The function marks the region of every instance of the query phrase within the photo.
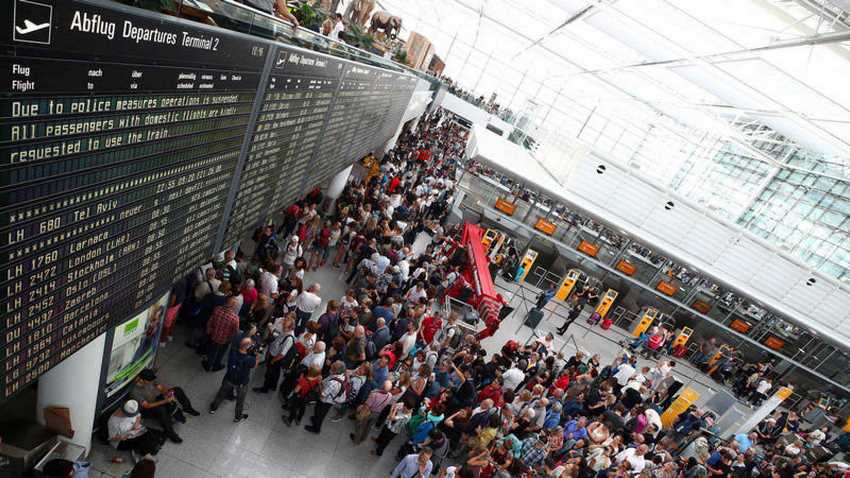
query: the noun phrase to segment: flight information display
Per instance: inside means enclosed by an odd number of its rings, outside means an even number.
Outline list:
[[[331,167],[323,161],[311,164],[316,147],[324,139],[323,128],[339,83],[340,72],[345,64],[342,60],[313,53],[280,48],[275,51],[275,57],[263,91],[262,105],[249,144],[247,155],[234,208],[230,215],[225,244],[234,244],[275,208],[290,204],[300,195],[304,176],[311,167],[318,168]]]
[[[221,231],[230,245],[264,218],[301,195],[308,180],[326,178],[358,158],[349,154],[380,145],[393,135],[416,83],[406,75],[361,65],[373,77],[356,106],[343,94],[352,62],[232,32],[103,1],[13,0],[4,3],[0,21],[0,72],[0,242],[0,361],[3,375],[0,401],[9,397],[110,328],[137,313],[169,289],[176,280],[222,249]],[[353,141],[358,147],[343,145],[326,163],[316,151],[328,142]],[[337,118],[333,135],[326,134],[338,103],[345,103],[348,112],[363,108],[355,117]],[[343,139],[337,132],[361,127]],[[350,126],[368,120],[375,124]]]
[[[251,138],[238,194],[225,237],[225,245],[232,245],[278,208],[291,204],[305,189],[323,184],[354,161],[382,146],[396,131],[418,80],[413,76],[349,62],[315,53],[279,48],[275,52],[269,77],[265,85],[261,109]]]
[[[325,167],[313,170],[308,180],[310,185],[319,185],[352,162],[352,158],[359,158],[379,148],[383,142],[379,139],[392,137],[398,127],[404,111],[399,111],[394,107],[397,103],[409,101],[410,96],[415,88],[417,79],[411,76],[388,71],[369,68],[354,64],[347,64],[344,70],[335,103],[330,113],[324,138],[316,153]]]

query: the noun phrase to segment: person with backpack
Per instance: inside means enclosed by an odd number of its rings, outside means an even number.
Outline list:
[[[290,238],[283,250],[283,255],[281,261],[283,267],[282,276],[286,277],[293,268],[295,263],[295,260],[303,255],[303,249],[300,243],[300,239],[298,235],[293,234]]]
[[[346,375],[344,362],[337,360],[331,366],[331,372],[329,376],[323,380],[321,387],[321,392],[320,397],[316,404],[310,425],[305,426],[305,430],[316,434],[320,434],[322,424],[328,412],[334,407],[342,406],[347,402],[351,386]]]
[[[231,349],[229,356],[227,370],[223,378],[222,383],[209,409],[209,414],[215,414],[219,406],[224,399],[232,396],[236,391],[235,423],[243,422],[249,416],[243,413],[247,387],[250,382],[252,369],[256,368],[259,362],[259,358],[256,354],[254,342],[251,338],[246,337],[241,340],[237,349]]]
[[[321,368],[316,366],[312,366],[300,375],[294,388],[290,394],[285,398],[284,409],[288,411],[288,414],[281,417],[288,427],[294,422],[299,425],[309,402],[316,400],[318,390],[322,381],[321,372]]]
[[[358,445],[364,441],[376,419],[393,400],[392,389],[394,384],[389,380],[385,380],[380,388],[372,390],[368,395],[365,402],[359,405],[354,415],[355,422],[354,431],[349,435],[354,444]]]
[[[298,350],[295,346],[296,339],[294,334],[295,322],[294,317],[286,317],[282,323],[282,332],[273,331],[271,337],[267,350],[266,361],[266,369],[263,386],[253,388],[256,393],[266,393],[277,390],[282,369],[287,372],[292,368],[299,358]],[[268,327],[271,331],[275,325],[269,322]]]
[[[458,317],[456,313],[451,313],[448,318],[447,322],[439,332],[435,334],[435,339],[440,345],[441,350],[446,354],[452,354],[461,346],[464,335],[463,331],[457,323]]]
[[[367,358],[366,348],[367,346],[367,342],[365,328],[361,325],[357,325],[354,329],[353,335],[346,345],[344,359],[348,368],[354,368],[365,362]]]
[[[321,315],[317,321],[317,327],[316,334],[320,337],[327,343],[331,343],[335,337],[339,335],[340,329],[339,303],[335,300],[328,301],[325,313]]]

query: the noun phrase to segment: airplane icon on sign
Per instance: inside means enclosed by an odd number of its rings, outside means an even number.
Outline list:
[[[52,21],[53,6],[51,5],[32,0],[15,0],[14,5],[14,17],[12,35],[14,41],[25,43],[47,45],[51,45]]]
[[[49,22],[37,24],[29,20],[24,20],[25,27],[21,28],[20,26],[15,26],[16,30],[19,34],[24,35],[29,34],[41,30],[50,26]]]

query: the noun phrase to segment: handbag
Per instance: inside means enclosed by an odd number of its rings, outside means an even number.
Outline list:
[[[364,421],[368,419],[371,415],[371,410],[365,403],[358,406],[355,413],[355,420],[360,421]]]

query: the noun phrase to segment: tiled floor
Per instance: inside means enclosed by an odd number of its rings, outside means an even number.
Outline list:
[[[233,402],[224,402],[216,415],[203,414],[198,417],[189,417],[188,423],[176,427],[184,442],[178,445],[167,443],[157,457],[157,478],[247,477],[255,478],[274,477],[323,477],[344,478],[387,477],[395,463],[393,455],[402,441],[399,436],[381,458],[371,455],[370,440],[353,447],[348,437],[352,427],[348,419],[335,423],[326,420],[320,436],[303,431],[303,426],[287,427],[281,419],[280,403],[275,395],[259,395],[249,391],[246,412],[250,417],[241,424],[233,424]],[[162,350],[159,357],[160,377],[163,383],[182,386],[198,410],[205,412],[219,385],[223,372],[209,373],[203,371],[198,356],[184,345],[180,336]],[[570,329],[581,349],[601,354],[603,361],[610,361],[619,349],[614,342],[623,336],[615,330],[587,329],[581,317]],[[484,342],[489,352],[495,351],[509,338],[526,341],[531,335],[531,329],[520,326],[523,308],[518,307],[518,312],[506,319],[496,336]],[[96,445],[89,457],[95,468],[94,477],[120,477],[130,467],[126,464],[118,465],[110,463],[114,450],[102,445]],[[321,282],[323,299],[341,298],[345,288],[338,272],[327,267],[307,274],[307,282]],[[691,375],[707,384],[711,380],[683,364],[677,367],[678,374],[701,394],[701,403],[712,395],[708,387],[690,379]],[[543,333],[553,330],[560,325],[560,320],[546,319],[537,329]],[[498,279],[497,283],[506,297],[510,297],[513,285]],[[571,341],[563,350],[568,357],[575,352]],[[262,381],[262,367],[254,378],[255,385]],[[517,294],[512,300],[516,307],[523,299]]]

